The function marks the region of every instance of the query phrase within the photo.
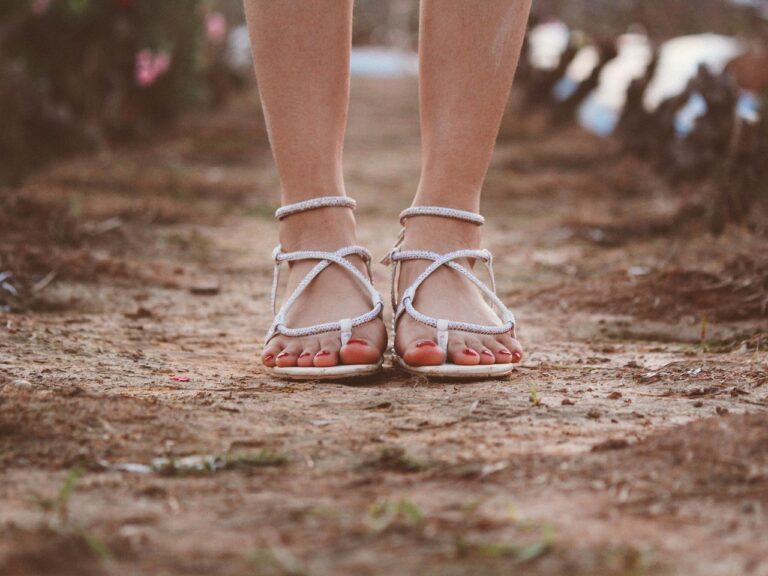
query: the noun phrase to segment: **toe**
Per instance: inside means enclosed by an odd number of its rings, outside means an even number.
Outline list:
[[[513,362],[513,356],[511,351],[494,337],[488,336],[483,339],[484,345],[492,352],[495,358],[495,362],[501,364],[507,364]]]
[[[320,349],[319,341],[314,340],[310,342],[305,342],[304,347],[297,360],[297,365],[300,367],[312,367],[314,357]]]
[[[339,353],[340,343],[338,339],[333,339],[325,338],[320,341],[320,350],[315,355],[313,359],[314,366],[319,367],[329,367],[339,365]]]
[[[376,364],[381,357],[381,353],[367,339],[361,338],[351,338],[346,345],[342,346],[339,353],[340,358],[342,363],[347,365],[368,364]]]
[[[292,367],[296,366],[298,356],[302,350],[301,345],[297,342],[290,342],[276,357],[276,365],[279,367]]]
[[[491,337],[483,338],[483,343],[494,353],[497,363],[517,363],[521,361],[522,357],[522,348],[519,342],[509,335],[503,335],[495,338]]]
[[[480,355],[477,351],[470,347],[464,339],[455,338],[449,345],[448,355],[451,362],[460,365],[476,365],[480,363]]]
[[[467,336],[466,341],[467,347],[475,351],[479,356],[479,364],[495,364],[495,356],[483,343],[479,337],[471,336]]]
[[[411,366],[434,366],[444,364],[446,357],[446,352],[438,346],[435,340],[436,335],[434,328],[419,323],[409,317],[405,316],[399,321],[395,338],[395,350],[405,363]]]
[[[272,367],[276,366],[276,359],[277,355],[281,352],[283,348],[283,344],[276,340],[272,340],[268,345],[262,352],[262,361],[265,366]]]
[[[494,353],[489,349],[484,347],[480,352],[481,364],[496,364],[496,357]]]
[[[521,344],[509,334],[505,334],[498,337],[497,340],[506,350],[510,352],[508,356],[510,362],[517,363],[523,359],[523,350]]]
[[[445,352],[433,340],[423,339],[417,339],[406,346],[405,351],[402,356],[403,360],[410,366],[428,366],[441,365],[445,359]]]

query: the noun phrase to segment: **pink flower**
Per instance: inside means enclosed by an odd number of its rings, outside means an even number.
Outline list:
[[[224,39],[227,32],[227,24],[225,16],[222,13],[214,11],[205,15],[205,25],[206,35],[209,41],[213,44],[220,44]]]
[[[166,52],[155,53],[148,49],[144,49],[136,54],[135,65],[135,80],[138,85],[142,87],[148,87],[155,83],[157,79],[166,73],[170,67],[171,61],[170,55]]]
[[[32,12],[37,15],[41,15],[47,12],[50,6],[51,0],[34,0],[31,7]]]
[[[171,60],[170,55],[166,52],[161,52],[155,56],[154,63],[154,71],[157,77],[161,76],[167,72],[170,67]]]

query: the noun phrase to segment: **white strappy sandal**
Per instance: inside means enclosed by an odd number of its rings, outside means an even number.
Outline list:
[[[381,263],[393,265],[391,289],[393,308],[395,312],[393,319],[393,332],[394,338],[399,319],[405,314],[420,322],[436,329],[438,346],[448,353],[449,329],[484,335],[496,335],[514,332],[515,326],[514,315],[495,294],[495,282],[492,266],[492,254],[486,249],[464,249],[443,254],[422,250],[399,250],[404,237],[404,229],[398,241]],[[417,290],[428,277],[443,265],[463,275],[476,285],[494,306],[501,321],[502,325],[485,325],[434,318],[424,314],[414,308],[413,304]],[[449,363],[433,366],[410,366],[394,351],[395,362],[407,372],[418,375],[446,378],[468,378],[475,379],[501,377],[509,374],[515,369],[512,364],[494,364],[466,366]],[[403,226],[408,218],[420,216],[432,216],[457,219],[480,226],[486,221],[481,215],[466,211],[434,206],[417,206],[404,210],[399,216]],[[409,260],[426,260],[432,262],[404,292],[401,300],[397,302],[397,294],[399,275],[399,264]],[[455,260],[471,258],[484,263],[491,279],[491,289],[471,271]]]
[[[371,283],[371,255],[365,248],[358,246],[350,246],[339,249],[334,252],[310,251],[282,252],[281,246],[277,246],[272,253],[275,262],[271,298],[274,320],[265,337],[265,346],[278,334],[290,337],[300,337],[339,331],[342,347],[350,340],[353,328],[382,317],[383,305],[382,298]],[[337,321],[300,328],[290,328],[285,325],[285,315],[313,280],[328,267],[333,264],[340,266],[360,282],[369,294],[372,302],[371,310],[354,318],[341,319]],[[298,380],[334,380],[372,375],[380,371],[383,362],[383,358],[376,364],[340,365],[329,367],[266,367],[271,374],[284,378]],[[319,261],[306,275],[276,313],[275,309],[281,263],[301,261],[302,260],[315,260]],[[279,208],[274,215],[279,220],[303,212],[320,208],[333,207],[356,208],[356,202],[349,197],[334,196],[317,198]],[[365,262],[368,273],[368,278],[346,259],[352,255],[357,255]]]

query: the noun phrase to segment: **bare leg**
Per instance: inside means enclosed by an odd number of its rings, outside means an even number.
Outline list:
[[[530,0],[422,0],[420,30],[420,81],[422,148],[422,177],[413,205],[438,205],[473,211],[479,211],[481,191],[518,60],[530,7]],[[431,316],[488,324],[499,322],[471,282],[450,270],[440,269],[424,283],[417,294],[416,307]],[[440,253],[468,247],[478,247],[480,243],[479,229],[474,225],[458,221],[429,217],[419,217],[407,220],[404,248],[433,250]],[[492,337],[454,331],[450,336],[449,361],[459,364],[470,364],[519,361],[523,355],[520,345],[511,335]],[[399,354],[411,365],[431,365],[443,362],[443,353],[434,343],[434,330],[407,317],[402,318],[398,327],[396,346]],[[424,268],[425,263],[413,262],[403,266],[401,289],[406,288]]]
[[[283,205],[315,197],[345,194],[342,171],[342,152],[348,105],[352,10],[352,0],[245,0],[257,77],[272,149],[280,178]],[[375,321],[356,328],[349,344],[341,348],[338,333],[301,338],[275,337],[264,350],[263,359],[268,366],[325,366],[377,362],[386,345],[386,333],[382,321]],[[287,316],[287,324],[295,328],[355,316],[371,308],[365,293],[348,272],[331,265],[313,282]],[[333,250],[356,243],[355,221],[351,211],[343,208],[326,208],[291,216],[280,223],[280,240],[284,250]],[[315,262],[302,262],[291,266],[287,290],[291,292]]]

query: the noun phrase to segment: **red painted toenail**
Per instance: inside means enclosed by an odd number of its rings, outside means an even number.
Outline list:
[[[328,356],[332,354],[328,351],[322,350],[316,354],[317,357]]]
[[[274,358],[274,354],[270,353],[263,355],[263,360],[268,361],[273,359]]]
[[[348,340],[347,344],[356,344],[363,345],[367,346],[368,344],[365,340],[354,338]]]
[[[518,362],[521,360],[522,356],[519,352],[512,353],[513,361]]]
[[[506,356],[511,356],[512,354],[511,352],[505,349],[501,349],[503,350],[499,350],[499,354]]]
[[[468,348],[465,348],[463,351],[464,354],[470,356],[476,356],[478,355],[476,351]]]
[[[303,352],[299,357],[299,358],[303,358],[311,355],[310,354],[309,352]]]
[[[491,357],[495,357],[494,356],[489,350],[483,350],[482,353],[483,355]]]
[[[431,341],[420,341],[422,342],[418,342],[415,346],[416,348],[431,347],[436,347],[437,345],[435,342]]]
[[[277,356],[278,359],[283,358],[289,356],[290,356],[290,354],[284,351],[280,353]]]

